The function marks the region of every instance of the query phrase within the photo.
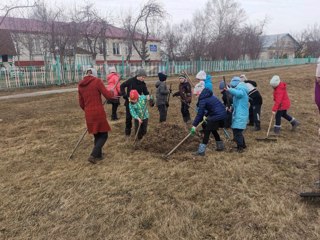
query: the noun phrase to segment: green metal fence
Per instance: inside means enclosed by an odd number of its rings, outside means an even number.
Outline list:
[[[296,58],[294,59],[280,59],[258,60],[241,60],[229,61],[225,60],[221,61],[205,61],[201,60],[197,61],[161,62],[154,62],[146,63],[144,67],[147,72],[148,76],[157,76],[157,72],[163,72],[170,76],[179,74],[184,71],[192,75],[201,70],[208,72],[216,72],[249,70],[296,65],[309,64],[317,62],[317,58]],[[32,86],[61,85],[75,83],[82,79],[84,75],[84,71],[89,65],[61,65],[58,63],[53,65],[24,67],[19,67],[13,66],[7,69],[1,68],[0,71],[0,89],[15,88],[20,88]],[[123,62],[114,65],[119,73],[125,78],[133,76],[138,68],[141,68],[141,63],[130,63],[122,61]],[[105,80],[109,70],[109,66],[106,64],[93,66],[97,69],[98,77]]]

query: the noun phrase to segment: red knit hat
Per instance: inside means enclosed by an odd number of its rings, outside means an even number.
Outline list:
[[[137,90],[134,89],[130,91],[130,93],[129,97],[131,101],[135,101],[138,100],[139,96],[139,94]]]

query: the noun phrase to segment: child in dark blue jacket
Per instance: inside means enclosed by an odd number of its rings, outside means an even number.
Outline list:
[[[209,141],[209,137],[212,132],[216,141],[216,150],[221,152],[224,148],[224,144],[220,137],[220,136],[217,130],[224,127],[224,121],[226,117],[226,111],[224,106],[217,97],[213,96],[213,92],[208,88],[204,88],[204,89],[199,96],[198,103],[197,102],[198,110],[197,115],[193,121],[193,125],[190,131],[192,135],[195,134],[196,128],[199,123],[204,119],[206,119],[206,126],[204,130],[204,136],[202,142],[199,146],[198,150],[196,153],[196,155],[204,156],[205,154],[206,147]]]

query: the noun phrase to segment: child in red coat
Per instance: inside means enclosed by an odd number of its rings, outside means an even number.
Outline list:
[[[286,88],[287,84],[283,82],[280,81],[280,77],[278,75],[274,75],[270,81],[270,85],[274,88],[273,96],[274,100],[274,104],[272,110],[272,112],[275,116],[274,134],[280,134],[281,126],[281,119],[282,117],[289,121],[292,126],[292,130],[295,130],[300,124],[297,120],[288,114],[287,113],[288,108],[289,110],[290,104],[290,100],[288,96]]]

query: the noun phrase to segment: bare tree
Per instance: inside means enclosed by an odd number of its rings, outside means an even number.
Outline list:
[[[266,23],[266,18],[265,20],[260,23],[261,24],[253,25],[247,25],[242,28],[241,28],[240,32],[241,36],[241,45],[242,57],[244,60],[247,56],[251,59],[255,59],[259,58],[260,52],[261,54],[263,44],[261,36],[263,32],[264,27]]]
[[[18,9],[26,8],[30,8],[38,6],[38,1],[34,1],[30,3],[28,0],[25,4],[21,4],[21,2],[18,4],[14,3],[5,5],[0,5],[0,12],[4,12],[4,14],[0,21],[0,26],[2,25],[5,19],[9,14],[10,12],[15,10]]]
[[[149,60],[149,56],[147,43],[152,35],[153,32],[151,28],[152,23],[156,20],[159,22],[165,16],[165,12],[162,6],[155,0],[149,0],[141,9],[137,17],[133,17],[129,14],[126,18],[125,22],[126,24],[126,28],[129,33],[130,40],[132,43],[133,48],[134,48],[140,57],[144,66],[145,62]]]
[[[163,51],[169,61],[176,60],[181,56],[181,53],[179,51],[179,45],[181,45],[182,41],[182,34],[178,34],[180,33],[179,29],[179,25],[176,25],[170,26],[170,24],[167,24],[165,28],[165,31],[162,38],[162,44],[164,51]]]

